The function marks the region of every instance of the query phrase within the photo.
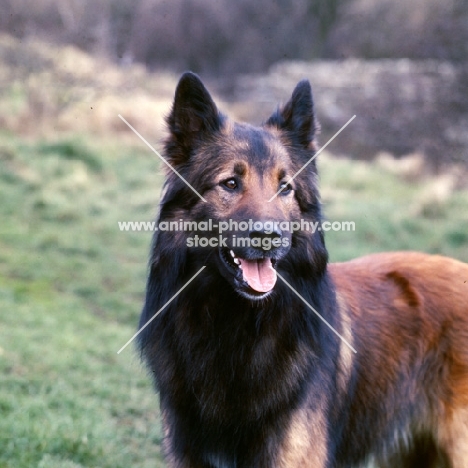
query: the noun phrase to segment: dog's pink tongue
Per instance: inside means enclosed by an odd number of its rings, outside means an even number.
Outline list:
[[[249,285],[253,289],[259,292],[268,292],[273,288],[276,282],[277,276],[270,259],[248,260],[239,258],[242,269],[244,279]]]

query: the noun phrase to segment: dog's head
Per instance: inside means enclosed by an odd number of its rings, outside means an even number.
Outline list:
[[[291,98],[283,108],[279,109],[260,127],[232,122],[220,113],[212,98],[198,77],[190,72],[182,76],[177,87],[172,110],[167,120],[170,133],[165,145],[167,162],[171,165],[168,173],[164,195],[161,204],[160,221],[182,221],[181,227],[187,228],[183,234],[174,232],[172,241],[206,263],[210,263],[218,270],[237,292],[251,300],[265,299],[274,289],[277,277],[276,270],[298,269],[304,274],[318,275],[324,272],[327,256],[321,232],[314,232],[296,229],[290,223],[318,223],[321,217],[314,156],[316,151],[315,138],[317,126],[314,114],[311,88],[308,81],[301,81],[294,90]]]

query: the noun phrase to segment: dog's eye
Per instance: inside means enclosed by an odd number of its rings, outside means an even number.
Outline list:
[[[283,194],[287,194],[291,192],[292,190],[292,185],[286,182],[282,182],[281,184],[280,182],[280,186],[279,188],[281,192],[279,193]]]
[[[222,182],[222,185],[231,190],[235,190],[238,186],[238,184],[237,182],[233,177]]]

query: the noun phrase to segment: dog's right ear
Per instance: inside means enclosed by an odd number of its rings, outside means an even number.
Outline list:
[[[219,130],[222,125],[222,117],[209,93],[206,89],[198,76],[191,72],[186,72],[182,76],[177,86],[173,106],[170,114],[167,119],[167,123],[171,134],[166,143],[166,153],[170,162],[174,165],[182,164],[187,161],[200,142]]]

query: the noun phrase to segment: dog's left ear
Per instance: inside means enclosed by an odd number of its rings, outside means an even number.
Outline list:
[[[308,80],[302,80],[297,85],[292,94],[291,98],[283,108],[276,111],[267,121],[265,125],[274,126],[285,132],[292,143],[308,148],[313,141],[318,128],[314,113],[314,109],[311,86]]]
[[[167,155],[170,161],[175,165],[185,162],[199,143],[221,128],[222,118],[213,100],[198,76],[191,72],[186,72],[182,76],[176,89],[174,101],[171,113],[167,119],[167,122],[171,135],[166,144]]]

